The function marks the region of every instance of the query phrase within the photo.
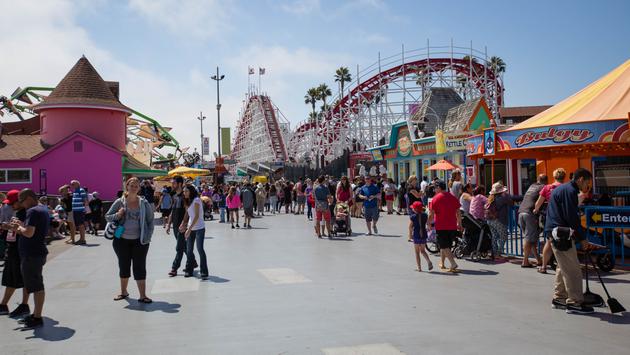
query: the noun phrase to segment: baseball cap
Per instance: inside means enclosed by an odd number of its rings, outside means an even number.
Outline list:
[[[5,204],[11,205],[18,201],[19,192],[21,192],[18,190],[11,190],[7,192],[6,199],[2,202]]]
[[[440,180],[438,181],[436,181],[435,185],[441,189],[442,190],[446,190],[447,188],[447,186],[445,182]]]

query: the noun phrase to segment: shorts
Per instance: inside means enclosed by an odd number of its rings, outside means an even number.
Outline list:
[[[43,267],[46,262],[46,256],[23,256],[21,259],[21,267],[22,277],[24,282],[24,286],[29,293],[39,292],[44,290],[43,275]]]
[[[74,215],[72,211],[68,213],[67,214],[67,222],[74,224]]]
[[[76,226],[80,226],[84,224],[85,222],[85,212],[83,211],[72,211],[74,222]]]
[[[244,207],[243,209],[246,217],[250,217],[250,218],[254,216],[253,207]]]
[[[330,222],[331,220],[331,214],[329,209],[323,210],[316,209],[316,221],[318,222],[322,221],[322,219],[326,221],[326,222]]]
[[[364,214],[366,222],[370,222],[372,221],[377,222],[379,218],[379,211],[378,207],[364,207]]]
[[[519,213],[518,218],[518,223],[523,233],[523,237],[527,242],[534,243],[538,242],[539,238],[539,231],[538,220],[536,216],[530,213]]]
[[[297,203],[301,205],[304,204],[305,204],[306,198],[303,194],[302,196],[297,196]]]
[[[452,247],[458,232],[459,231],[453,230],[438,230],[436,231],[437,235],[437,242],[440,249],[449,249]]]
[[[394,195],[387,195],[386,193],[385,198],[385,200],[388,201],[393,201],[394,199]]]
[[[166,217],[170,216],[171,210],[172,209],[161,209],[162,217]]]
[[[228,208],[228,212],[238,212],[239,208]]]
[[[2,272],[2,286],[18,289],[23,288],[24,286],[21,269],[21,262],[17,250],[8,250],[8,256],[5,261],[4,268]],[[17,245],[12,246],[8,247],[17,249]]]

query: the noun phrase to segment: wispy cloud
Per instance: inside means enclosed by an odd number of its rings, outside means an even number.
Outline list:
[[[295,0],[282,4],[281,7],[283,11],[295,14],[302,15],[311,13],[320,9],[320,0]]]
[[[234,2],[230,0],[221,1],[219,0],[189,0],[185,1],[171,0],[129,0],[129,7],[137,13],[153,24],[164,26],[173,33],[184,36],[191,36],[197,38],[206,39],[215,37],[231,28],[230,24],[234,8]]]

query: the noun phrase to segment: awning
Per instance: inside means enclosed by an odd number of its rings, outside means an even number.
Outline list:
[[[163,170],[152,169],[152,168],[140,162],[131,156],[127,156],[123,155],[122,170],[122,175],[133,175],[137,177],[154,177],[163,176],[167,175],[167,172]]]
[[[170,176],[181,175],[190,178],[195,178],[201,176],[206,176],[211,175],[211,171],[206,169],[201,169],[191,168],[183,166],[181,166],[169,171],[168,174]]]

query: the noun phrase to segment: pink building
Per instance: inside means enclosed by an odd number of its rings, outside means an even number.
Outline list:
[[[104,200],[113,200],[122,188],[123,175],[141,174],[145,172],[151,172],[149,168],[126,154],[126,120],[131,110],[120,103],[117,97],[118,89],[117,83],[105,82],[86,58],[82,57],[61,81],[47,98],[33,108],[38,113],[40,129],[32,134],[4,135],[0,144],[0,192],[12,189],[32,188],[36,193],[54,195],[58,194],[58,188],[74,179],[79,180],[90,192],[98,191]]]

